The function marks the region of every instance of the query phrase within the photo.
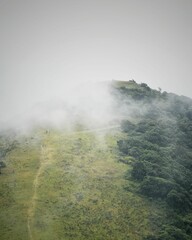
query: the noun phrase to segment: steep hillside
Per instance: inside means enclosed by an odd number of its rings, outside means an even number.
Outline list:
[[[98,129],[94,131],[63,132],[42,130],[31,137],[17,140],[17,145],[5,156],[6,168],[2,169],[1,180],[1,209],[0,213],[1,225],[1,239],[111,239],[141,239],[151,233],[153,229],[150,223],[150,217],[156,214],[152,206],[141,197],[127,190],[130,184],[124,177],[126,173],[127,169],[119,160],[117,146],[116,142],[124,136],[116,129],[112,129],[108,132],[103,129]]]
[[[108,125],[91,128],[77,123],[72,129],[37,128],[29,133],[20,135],[15,134],[11,131],[1,133],[0,142],[0,224],[0,238],[6,240],[18,239],[43,240],[93,239],[166,240],[190,240],[192,233],[192,133],[192,100],[187,98],[151,89],[147,84],[137,84],[134,80],[127,82],[113,81],[110,88],[113,101],[113,117]]]
[[[119,98],[119,104],[123,104],[123,112],[129,112],[130,106],[134,105],[134,111],[130,112],[130,116],[123,120],[121,124],[122,131],[128,135],[125,138],[117,142],[121,155],[121,161],[131,166],[128,170],[126,176],[128,180],[138,184],[138,188],[131,191],[154,203],[158,204],[158,208],[166,213],[165,217],[161,219],[163,223],[158,233],[155,233],[146,239],[191,239],[192,231],[192,137],[192,100],[185,97],[180,97],[176,95],[150,89],[146,84],[137,84],[133,81],[122,84],[118,82],[114,84],[116,90],[116,94]],[[128,157],[132,161],[125,162]]]

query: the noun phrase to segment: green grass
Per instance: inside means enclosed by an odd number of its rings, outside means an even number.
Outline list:
[[[28,239],[28,232],[26,223],[27,219],[27,213],[29,206],[29,200],[31,199],[33,192],[32,190],[33,186],[34,177],[36,173],[39,166],[39,150],[37,146],[30,146],[25,144],[21,144],[20,146],[13,150],[7,155],[6,159],[6,163],[7,167],[2,170],[2,174],[0,176],[0,234],[0,239]]]
[[[9,153],[6,158],[7,167],[3,169],[0,179],[0,221],[1,225],[0,230],[0,238],[5,240],[14,239],[30,239],[27,224],[29,219],[32,239],[39,240],[60,239],[64,240],[73,239],[96,239],[100,240],[113,239],[124,239],[139,240],[150,233],[154,230],[150,223],[150,219],[153,214],[157,214],[146,200],[133,192],[126,189],[132,188],[131,183],[123,177],[130,166],[122,163],[118,162],[118,152],[116,148],[116,142],[120,137],[121,133],[113,131],[110,133],[99,133],[83,132],[67,133],[55,131],[51,131],[47,134],[42,131],[40,138],[35,144],[33,139],[29,138],[21,143],[18,147]],[[38,178],[38,183],[36,187],[36,195],[33,200],[35,190],[34,183],[34,178]]]

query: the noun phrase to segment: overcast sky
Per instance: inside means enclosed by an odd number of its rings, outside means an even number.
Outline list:
[[[174,92],[180,95],[192,96],[192,0],[0,0],[0,115],[6,118],[31,106],[37,101],[45,100],[53,96],[62,96],[66,90],[69,84],[75,84],[92,81],[102,81],[115,79],[124,80],[134,79],[139,83],[144,82],[153,88],[161,87],[163,91]]]

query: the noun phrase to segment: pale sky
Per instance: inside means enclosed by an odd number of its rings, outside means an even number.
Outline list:
[[[192,97],[192,0],[89,0],[0,0],[0,117],[5,119],[30,107],[36,102],[55,96],[61,96],[67,91],[68,85],[81,84],[82,82],[110,80],[114,79],[125,80],[133,79],[139,83],[144,82],[154,89],[161,87],[163,91],[171,92]]]

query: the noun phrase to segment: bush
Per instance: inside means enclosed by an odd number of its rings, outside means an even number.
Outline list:
[[[151,150],[146,150],[144,151],[143,152],[143,153],[141,157],[141,159],[152,163],[158,163],[158,164],[163,162],[163,159],[159,153],[155,151]]]
[[[146,175],[146,172],[147,174],[146,168],[143,162],[140,162],[138,161],[133,164],[133,168],[131,174],[132,177],[137,180],[143,180]]]
[[[6,167],[6,164],[2,161],[0,161],[0,168],[2,168]]]
[[[117,140],[117,144],[120,151],[121,152],[124,154],[128,154],[128,152],[127,141],[123,140],[119,140],[118,142]]]
[[[190,209],[191,205],[190,201],[187,195],[187,193],[183,192],[178,192],[174,189],[170,191],[167,196],[167,199],[166,199],[169,206],[177,210],[178,211],[186,211]]]
[[[150,235],[146,237],[145,236],[143,240],[158,240],[158,237],[151,235]]]
[[[128,132],[132,130],[134,130],[135,126],[135,125],[128,120],[124,120],[126,121],[122,121],[121,126],[121,127],[124,132]]]
[[[167,226],[164,231],[162,231],[158,239],[159,240],[189,240],[189,238],[186,233],[184,233],[181,229],[171,226]]]
[[[175,184],[170,181],[166,180],[162,178],[156,177],[147,176],[143,181],[141,184],[140,189],[141,193],[149,197],[156,198],[166,198],[168,193],[173,189]]]

